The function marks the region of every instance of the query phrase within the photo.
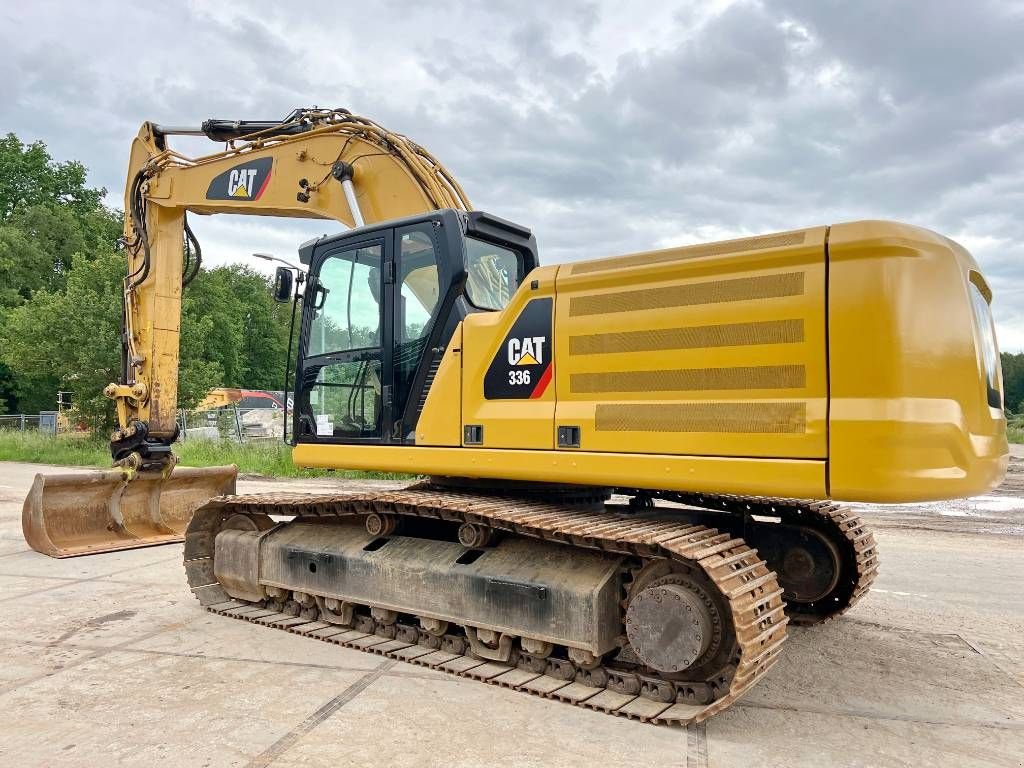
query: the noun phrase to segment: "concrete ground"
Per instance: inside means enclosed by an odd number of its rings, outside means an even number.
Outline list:
[[[21,766],[418,766],[914,766],[1018,766],[1024,764],[1024,461],[1019,461],[999,493],[949,504],[864,508],[877,532],[883,568],[872,593],[844,619],[818,628],[792,630],[783,658],[766,678],[735,706],[700,726],[682,729],[641,724],[214,615],[201,610],[185,586],[180,544],[58,561],[28,550],[20,531],[20,506],[36,472],[62,469],[0,462],[0,765]],[[238,492],[353,487],[352,482],[243,480]]]

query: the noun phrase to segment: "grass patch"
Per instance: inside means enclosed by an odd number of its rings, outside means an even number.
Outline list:
[[[1019,421],[1015,423],[1009,423],[1007,431],[1008,441],[1011,443],[1024,444],[1024,422]]]
[[[237,465],[240,473],[249,473],[277,477],[332,477],[370,479],[407,479],[415,476],[410,474],[345,470],[304,469],[294,466],[291,457],[291,447],[277,441],[242,443],[208,440],[188,440],[174,447],[184,465],[201,467],[229,464]]]
[[[280,477],[335,477],[361,479],[407,479],[415,476],[409,474],[339,470],[303,469],[295,467],[291,459],[291,447],[275,441],[241,444],[228,441],[193,440],[175,444],[175,450],[183,465],[200,467],[235,464],[241,473]],[[49,435],[33,431],[24,432],[0,430],[0,461],[17,461],[61,465],[109,468],[111,463],[106,442],[96,438],[76,438]]]
[[[0,430],[0,460],[109,468],[111,462],[109,452],[105,443],[93,438],[75,438],[60,436],[53,436],[33,431],[20,432],[16,431]]]

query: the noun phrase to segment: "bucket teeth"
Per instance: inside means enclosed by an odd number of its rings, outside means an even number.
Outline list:
[[[193,512],[213,497],[235,493],[237,467],[229,466],[204,468],[176,468],[169,478],[157,474],[139,473],[133,476],[121,470],[71,474],[37,474],[23,507],[22,526],[25,539],[34,550],[56,558],[93,554],[182,541]]]

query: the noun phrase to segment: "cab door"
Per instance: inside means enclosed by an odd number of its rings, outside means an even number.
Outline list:
[[[427,353],[436,326],[442,290],[438,254],[444,252],[434,225],[430,221],[376,232],[374,238],[350,243],[341,242],[313,265],[304,328],[305,349],[298,381],[298,441],[400,443],[415,427],[421,391],[429,386],[423,370],[431,358]]]
[[[340,243],[313,264],[305,298],[302,353],[297,379],[296,420],[296,441],[303,442],[381,443],[389,441],[392,419],[392,323],[384,321],[391,316],[393,285],[386,279],[393,271],[391,230],[386,230],[369,239]]]

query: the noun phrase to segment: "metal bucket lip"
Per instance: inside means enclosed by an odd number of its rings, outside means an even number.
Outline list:
[[[84,481],[91,482],[120,482],[126,479],[130,473],[126,470],[112,469],[110,470],[98,470],[86,472],[70,473],[37,473],[34,478],[34,482],[38,482],[42,479],[48,486],[55,487],[66,485],[80,484]]]
[[[37,473],[23,506],[22,519],[23,536],[32,549],[55,558],[62,558],[181,542],[193,512],[213,497],[234,494],[238,468],[233,464],[213,467],[178,467],[167,477],[145,473],[135,474],[119,469],[72,473]]]

